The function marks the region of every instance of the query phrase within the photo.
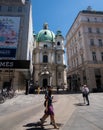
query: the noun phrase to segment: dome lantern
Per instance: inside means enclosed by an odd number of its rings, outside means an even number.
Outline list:
[[[44,22],[43,29],[48,29],[48,25],[49,24],[45,23]]]

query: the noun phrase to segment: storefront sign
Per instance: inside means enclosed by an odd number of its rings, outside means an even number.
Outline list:
[[[30,61],[24,60],[0,60],[0,68],[4,68],[15,69],[29,69],[30,63]]]

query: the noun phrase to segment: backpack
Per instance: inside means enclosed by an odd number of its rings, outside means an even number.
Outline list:
[[[89,91],[88,93],[86,89],[84,89],[83,93],[84,95],[88,95],[89,93]]]

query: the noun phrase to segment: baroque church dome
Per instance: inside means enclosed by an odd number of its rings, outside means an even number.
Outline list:
[[[51,31],[48,29],[48,25],[49,24],[45,23],[42,30],[40,30],[38,34],[36,36],[36,41],[39,42],[55,42],[55,34]]]

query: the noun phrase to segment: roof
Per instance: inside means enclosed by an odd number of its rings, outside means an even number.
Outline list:
[[[55,42],[55,35],[52,31],[48,29],[48,25],[49,24],[45,23],[43,29],[39,31],[39,32],[36,36],[36,41],[39,42]]]

